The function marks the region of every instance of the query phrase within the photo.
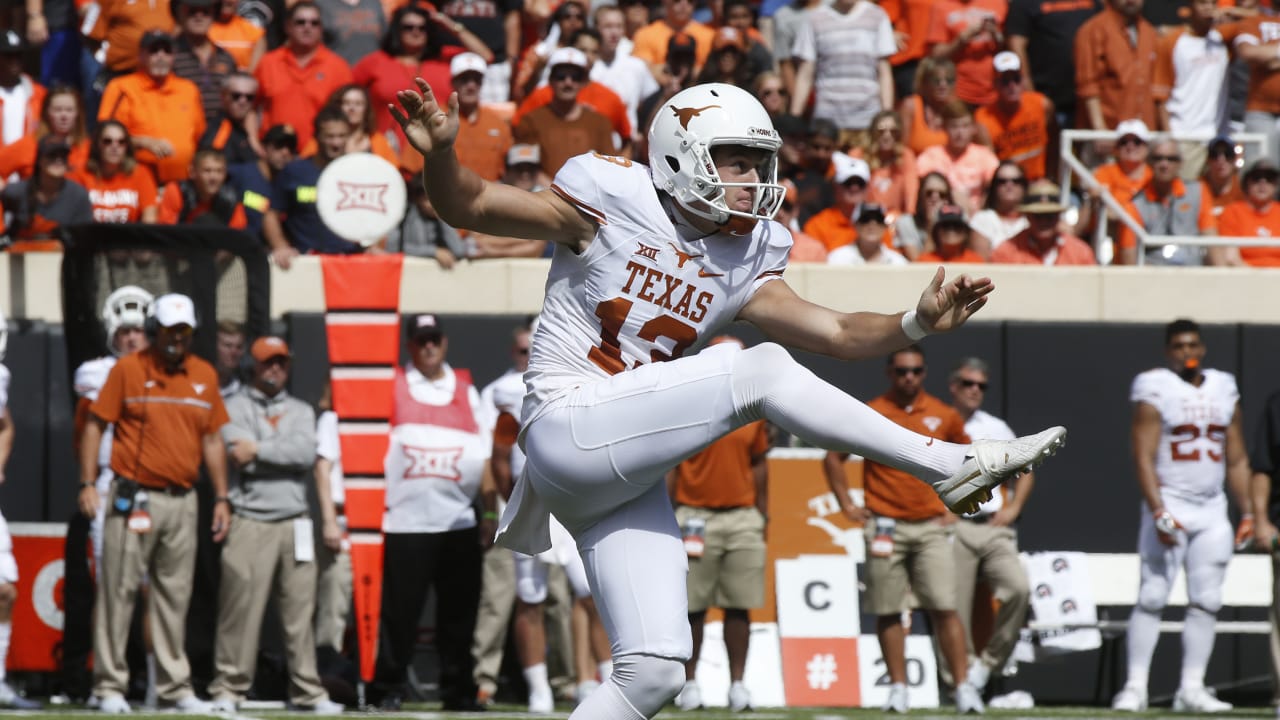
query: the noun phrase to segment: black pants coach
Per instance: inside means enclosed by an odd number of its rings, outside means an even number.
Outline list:
[[[384,694],[402,694],[418,635],[418,623],[429,588],[433,589],[436,602],[435,639],[440,661],[439,692],[446,708],[474,702],[476,691],[471,650],[481,586],[482,555],[478,529],[473,528],[449,532],[413,534],[388,533],[384,537],[384,560],[380,631],[375,684]]]

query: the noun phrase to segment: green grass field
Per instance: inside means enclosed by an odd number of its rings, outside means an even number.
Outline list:
[[[735,714],[722,710],[691,712],[666,711],[659,718],[686,718],[694,720],[835,720],[885,717],[881,711],[869,709],[816,709],[810,710],[762,709],[748,713]],[[518,706],[494,706],[490,712],[479,714],[446,714],[434,710],[431,704],[412,706],[400,713],[363,712],[349,711],[346,716],[361,716],[371,718],[405,718],[409,720],[507,720],[519,718],[568,718],[567,706],[552,716],[524,714]],[[1087,718],[1093,720],[1115,720],[1137,718],[1191,718],[1188,714],[1174,713],[1167,709],[1154,709],[1140,714],[1114,713],[1101,708],[1067,707],[1050,707],[1031,710],[988,711],[987,717],[1024,719],[1049,718]],[[292,713],[276,710],[246,710],[235,716],[215,715],[210,716],[178,715],[170,713],[136,711],[134,715],[157,716],[173,720],[182,720],[208,717],[235,720],[265,720],[306,717],[307,713]],[[0,717],[20,717],[35,720],[82,720],[95,717],[105,717],[91,710],[60,707],[42,711],[0,713]],[[1248,708],[1214,716],[1233,718],[1272,718],[1277,716],[1272,708]],[[957,717],[946,708],[916,710],[909,714],[914,718],[953,719]]]

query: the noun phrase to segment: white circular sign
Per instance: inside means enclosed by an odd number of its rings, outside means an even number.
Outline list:
[[[368,246],[387,235],[403,218],[406,206],[406,193],[405,182],[399,171],[393,164],[371,153],[351,153],[332,161],[323,171],[317,184],[317,209],[322,220],[331,231],[342,238]]]
[[[64,629],[64,610],[58,605],[57,590],[58,583],[62,581],[65,573],[65,560],[59,559],[48,563],[37,573],[32,590],[32,602],[38,618],[50,628],[60,631]]]

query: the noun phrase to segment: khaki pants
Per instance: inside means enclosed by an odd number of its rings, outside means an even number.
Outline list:
[[[919,521],[896,521],[893,534],[893,553],[888,557],[876,557],[870,553],[871,543],[876,534],[875,518],[865,524],[864,533],[867,545],[865,612],[879,616],[896,614],[909,608],[908,596],[913,593],[920,608],[928,610],[955,610],[955,564],[952,546],[954,526],[943,526],[934,519]]]
[[[703,554],[697,558],[690,558],[687,585],[688,606],[691,613],[703,612],[712,607],[746,610],[762,606],[764,601],[764,571],[766,552],[764,537],[764,518],[755,507],[750,506],[718,511],[698,507],[679,505],[675,511],[677,521],[683,529],[691,518],[700,518],[705,522]]]
[[[981,655],[982,662],[995,673],[999,672],[1012,653],[1029,608],[1029,583],[1018,556],[1015,531],[1011,528],[960,520],[956,525],[955,557],[956,569],[956,596],[959,616],[964,629],[969,655],[974,655],[974,644],[971,632],[971,617],[976,583],[979,577],[988,584],[1000,606],[994,621],[993,632]]]
[[[511,551],[506,548],[494,545],[485,552],[482,570],[482,589],[472,647],[472,654],[475,662],[474,679],[479,690],[491,697],[496,693],[499,673],[509,625],[515,600],[515,571]]]
[[[125,694],[129,675],[125,652],[138,589],[144,576],[148,576],[151,590],[148,619],[155,656],[157,697],[162,701],[175,702],[192,693],[189,664],[185,651],[185,629],[194,572],[197,537],[197,500],[194,492],[173,496],[160,492],[148,492],[152,530],[142,535],[126,529],[126,516],[108,509],[104,522],[102,574],[99,580],[94,611],[94,693],[99,697]],[[113,481],[107,503],[114,497],[116,484]]]
[[[318,678],[312,624],[316,578],[315,562],[296,562],[294,543],[295,532],[293,520],[262,522],[234,516],[223,548],[215,663],[216,676],[208,691],[216,699],[243,700],[252,683],[256,667],[261,626],[269,596],[274,593],[279,609],[290,677],[289,700],[296,705],[311,706],[328,697]]]
[[[317,576],[315,608],[315,643],[317,647],[329,647],[341,652],[352,599],[353,579],[350,552],[345,548],[335,552],[316,540]]]

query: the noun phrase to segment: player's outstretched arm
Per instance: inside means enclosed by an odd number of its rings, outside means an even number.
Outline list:
[[[416,78],[417,89],[402,90],[396,95],[400,106],[390,105],[390,111],[403,130],[409,142],[424,158],[423,181],[426,192],[440,218],[453,227],[498,236],[557,242],[578,250],[585,248],[595,234],[596,226],[570,203],[550,191],[532,193],[507,185],[486,181],[459,163],[454,149],[459,127],[459,113],[456,93],[451,96],[446,107],[441,107],[425,80]]]
[[[904,313],[888,314],[869,312],[842,313],[800,298],[784,280],[775,280],[762,285],[740,312],[739,318],[755,324],[772,340],[791,347],[847,360],[876,357],[906,346],[915,340],[904,329]],[[989,278],[974,279],[964,274],[949,282],[945,282],[944,270],[940,267],[922,295],[914,311],[919,333],[942,333],[959,327],[985,304],[994,286]]]

